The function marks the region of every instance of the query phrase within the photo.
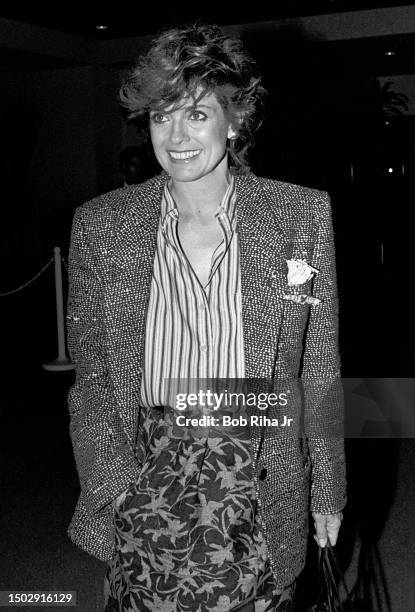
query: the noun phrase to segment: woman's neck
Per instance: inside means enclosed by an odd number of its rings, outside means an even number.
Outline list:
[[[179,214],[186,216],[213,216],[221,202],[232,178],[228,169],[226,173],[222,173],[218,176],[203,177],[199,180],[186,182],[182,181],[170,181],[169,188],[178,208]]]

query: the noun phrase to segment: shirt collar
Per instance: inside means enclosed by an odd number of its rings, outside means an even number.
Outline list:
[[[163,224],[166,220],[167,215],[174,216],[178,216],[178,210],[175,202],[173,196],[172,196],[168,187],[168,182],[165,182],[164,190],[161,205],[161,220]]]
[[[231,225],[234,219],[236,208],[236,195],[235,182],[232,174],[230,182],[216,213],[215,215],[226,214]]]
[[[226,191],[218,208],[215,214],[215,216],[222,214],[226,214],[228,217],[231,224],[232,224],[235,215],[236,207],[236,193],[234,177],[231,174],[231,179]],[[166,219],[167,215],[178,217],[178,210],[173,197],[168,187],[167,181],[165,184],[163,196],[161,204],[161,220],[163,224]]]

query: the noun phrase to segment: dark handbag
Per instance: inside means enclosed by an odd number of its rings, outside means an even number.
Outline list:
[[[319,548],[319,557],[318,561],[319,567],[319,575],[320,587],[317,602],[306,612],[354,612],[355,609],[351,599],[350,593],[346,584],[343,573],[341,570],[333,549],[329,543],[325,548]],[[340,594],[340,584],[346,593],[346,600],[342,602]]]

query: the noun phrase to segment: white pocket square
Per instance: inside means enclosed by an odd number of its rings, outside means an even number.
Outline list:
[[[303,259],[291,259],[287,260],[288,270],[287,276],[288,286],[293,286],[302,284],[306,282],[320,271],[310,265]]]

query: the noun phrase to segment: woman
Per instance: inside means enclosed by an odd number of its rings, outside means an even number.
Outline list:
[[[324,429],[325,423],[341,427],[341,395],[338,389],[337,304],[333,241],[329,200],[326,193],[253,176],[245,158],[259,120],[259,110],[264,91],[240,43],[224,35],[216,26],[197,25],[170,30],[157,38],[122,88],[121,97],[131,116],[148,121],[154,153],[164,172],[143,184],[106,194],[78,208],[74,218],[70,257],[70,291],[68,313],[69,348],[78,374],[70,393],[71,431],[82,491],[68,534],[76,544],[108,563],[105,586],[105,611],[126,610],[203,611],[292,609],[295,580],[304,566],[309,514],[312,510],[319,545],[335,544],[345,501],[343,440]],[[292,433],[278,436],[274,424],[223,428],[223,420],[206,428],[184,426],[177,416],[177,390],[190,392],[194,380],[242,381],[255,379],[257,397],[286,383],[284,426],[293,422]],[[294,380],[300,376],[304,384],[304,403]],[[276,414],[269,394],[266,415]],[[207,407],[200,394],[196,403],[201,410]],[[245,415],[256,411],[245,406]]]

